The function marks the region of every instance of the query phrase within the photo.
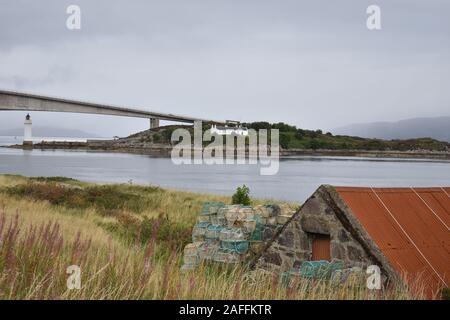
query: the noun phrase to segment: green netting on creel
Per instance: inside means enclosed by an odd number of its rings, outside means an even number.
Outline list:
[[[247,240],[247,235],[243,230],[242,228],[230,227],[224,227],[221,231],[219,236],[221,241],[222,240]]]
[[[192,233],[192,239],[194,242],[197,241],[201,240],[204,237],[208,227],[211,224],[208,222],[200,222],[196,224],[195,223]]]
[[[205,228],[205,229],[211,224],[208,222],[199,222],[195,224],[194,227],[195,228]]]
[[[262,232],[264,224],[262,218],[258,215],[254,215],[254,216],[249,219],[249,220],[253,220],[257,222],[256,223],[255,229],[251,235],[249,239],[249,240],[254,241],[261,241],[262,239]]]
[[[209,225],[206,229],[205,238],[208,239],[218,239],[221,231],[224,227],[219,225]]]
[[[298,274],[297,272],[293,272],[292,269],[288,271],[286,271],[281,273],[281,282],[283,286],[288,287],[290,284],[290,279],[295,276],[298,276]]]
[[[318,261],[307,261],[303,262],[298,271],[302,277],[308,278],[321,279],[328,279],[334,271],[343,269],[344,267],[342,262],[331,262],[323,260]]]
[[[271,204],[268,204],[264,205],[264,207],[271,210],[272,212],[273,213],[277,213],[275,212],[279,211],[279,207],[280,206]]]
[[[249,247],[249,241],[245,240],[223,240],[221,241],[220,242],[220,249],[225,252],[232,252],[240,254],[247,252],[247,251]]]
[[[320,280],[330,279],[331,276],[335,271],[344,269],[344,265],[343,262],[331,262],[323,260],[318,261],[307,261],[303,262],[300,268],[293,268],[281,274],[281,280],[283,285],[289,285],[290,279],[297,276],[310,279],[322,279]]]
[[[226,205],[222,202],[204,202],[203,205],[201,214],[208,215],[212,214],[216,214],[219,208],[220,208]]]

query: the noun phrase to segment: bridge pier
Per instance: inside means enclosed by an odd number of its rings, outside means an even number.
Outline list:
[[[150,118],[150,129],[156,128],[159,127],[159,118]]]

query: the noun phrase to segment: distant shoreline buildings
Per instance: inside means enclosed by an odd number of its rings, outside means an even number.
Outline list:
[[[239,122],[235,121],[232,121],[228,120],[225,126],[218,126],[214,124],[211,127],[211,134],[224,135],[246,136],[248,136],[248,128],[242,126]]]

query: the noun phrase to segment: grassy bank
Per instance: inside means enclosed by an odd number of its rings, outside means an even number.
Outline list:
[[[322,132],[322,130],[310,130],[298,128],[294,126],[282,123],[254,122],[252,123],[244,123],[243,125],[257,131],[264,129],[270,131],[270,129],[278,129],[280,134],[279,139],[280,146],[285,150],[295,149],[308,150],[353,151],[372,151],[389,152],[393,151],[402,152],[450,152],[450,143],[426,137],[421,138],[400,140],[401,139],[390,140],[363,138],[354,136],[334,135],[329,132]],[[165,126],[154,129],[141,132],[124,139],[116,141],[115,144],[129,143],[132,146],[143,146],[149,143],[156,144],[171,145],[171,136],[173,131],[180,126],[175,126]],[[181,126],[189,130],[192,136],[193,132],[192,127],[186,126]],[[211,127],[205,124],[203,127],[203,132]],[[210,143],[205,141],[204,144],[207,145]]]
[[[403,158],[450,159],[450,143],[429,138],[422,138],[402,140],[392,140],[372,139],[350,136],[334,135],[329,132],[325,133],[320,130],[310,130],[302,129],[283,123],[254,122],[243,124],[246,126],[257,131],[262,130],[279,129],[280,157],[309,155],[320,156],[374,157]],[[54,150],[59,149],[67,150],[74,149],[141,154],[163,157],[169,157],[174,144],[171,140],[172,133],[179,128],[187,129],[193,137],[193,130],[192,126],[169,125],[143,131],[124,138],[113,140],[93,140],[86,142],[60,142],[50,141],[37,143],[32,146],[14,145],[9,148],[29,149],[29,148]],[[203,131],[209,130],[209,125],[204,124]],[[203,141],[203,147],[209,145],[210,141]],[[224,146],[227,140],[223,139]]]
[[[398,299],[419,298],[396,286],[380,292],[369,291],[358,280],[344,285],[332,285],[327,282],[300,280],[293,289],[282,286],[278,277],[268,274],[250,272],[243,266],[225,268],[217,265],[202,265],[199,269],[185,273],[180,272],[182,249],[189,242],[192,227],[204,201],[222,201],[230,204],[232,198],[226,197],[167,190],[156,187],[125,185],[96,185],[63,178],[30,178],[0,175],[0,299],[219,299]],[[81,289],[68,290],[66,283],[68,276],[66,270],[69,265],[81,266]]]

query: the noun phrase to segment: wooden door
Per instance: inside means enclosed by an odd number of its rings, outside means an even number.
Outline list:
[[[325,235],[315,235],[313,239],[312,246],[312,261],[325,260],[329,261],[331,260],[330,247],[330,237]]]

